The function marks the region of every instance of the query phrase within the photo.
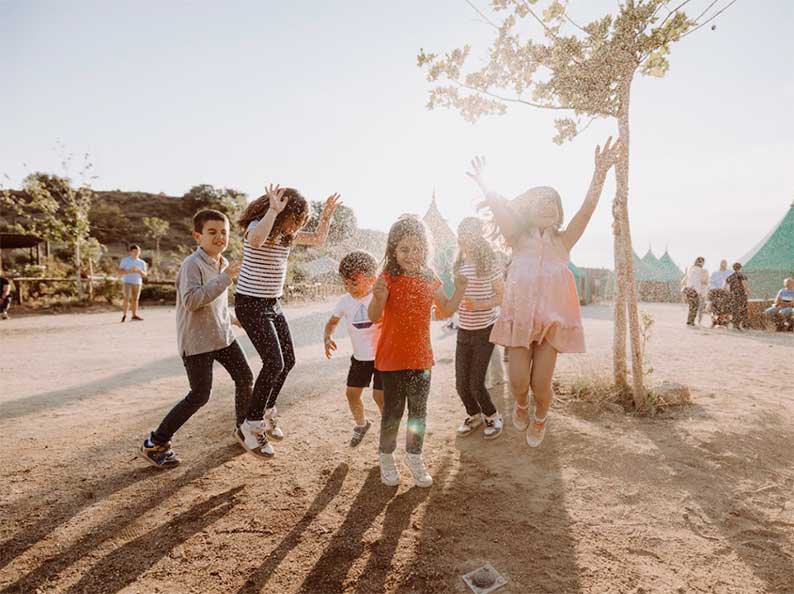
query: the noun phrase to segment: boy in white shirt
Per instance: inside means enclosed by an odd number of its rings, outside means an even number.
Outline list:
[[[324,337],[325,355],[329,360],[337,346],[333,339],[333,332],[343,318],[346,320],[348,333],[353,347],[353,354],[347,380],[346,395],[350,409],[356,423],[350,443],[351,447],[358,446],[371,426],[371,422],[365,415],[362,394],[372,380],[373,390],[373,398],[381,413],[383,408],[383,388],[380,374],[374,367],[375,354],[381,327],[380,321],[373,322],[369,319],[367,311],[372,298],[372,289],[377,277],[378,264],[374,256],[364,251],[353,251],[345,256],[340,262],[339,273],[348,292],[337,302],[331,317],[325,327]]]

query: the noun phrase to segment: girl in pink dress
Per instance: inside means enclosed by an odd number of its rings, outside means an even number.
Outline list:
[[[479,185],[485,197],[481,207],[490,209],[499,232],[512,250],[512,261],[509,268],[501,310],[491,334],[491,342],[505,347],[509,353],[509,380],[514,397],[513,424],[519,431],[526,431],[526,442],[532,447],[538,447],[544,439],[548,411],[553,397],[552,378],[558,353],[580,353],[586,351],[578,298],[573,276],[568,267],[570,251],[582,235],[597,205],[607,173],[614,164],[621,148],[619,139],[613,146],[610,137],[603,149],[597,146],[595,150],[595,169],[589,190],[579,211],[564,229],[562,204],[559,194],[551,187],[534,187],[512,200],[508,200],[488,190],[483,178],[485,159],[477,158],[472,163],[473,172],[468,173]],[[534,395],[535,407],[530,419],[528,397],[530,387]]]

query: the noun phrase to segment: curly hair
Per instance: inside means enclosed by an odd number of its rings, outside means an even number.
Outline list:
[[[459,245],[465,245],[466,254],[475,266],[477,277],[485,277],[492,274],[497,264],[494,249],[486,238],[485,226],[482,220],[476,217],[467,217],[462,220],[458,228]],[[454,275],[458,274],[464,260],[464,250],[459,248],[453,267]]]
[[[286,188],[283,196],[287,198],[287,203],[284,209],[277,215],[266,243],[275,243],[280,240],[282,246],[291,246],[295,239],[295,234],[284,234],[283,229],[287,222],[291,220],[305,222],[309,216],[309,203],[295,188]],[[270,206],[270,201],[266,194],[250,202],[237,221],[241,234],[245,234],[251,222],[261,219],[267,212]]]
[[[422,220],[414,216],[403,216],[391,226],[388,234],[386,251],[384,261],[384,272],[391,276],[398,276],[404,273],[397,261],[396,252],[398,244],[404,239],[410,237],[419,239],[423,246],[425,254],[421,275],[431,279],[434,274],[429,264],[431,256],[431,233]]]
[[[361,250],[356,250],[345,255],[340,262],[339,267],[339,273],[342,278],[347,280],[351,280],[361,273],[367,276],[375,276],[378,271],[378,263],[375,257],[367,251]]]

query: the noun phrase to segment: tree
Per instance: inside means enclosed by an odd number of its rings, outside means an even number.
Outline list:
[[[147,230],[150,237],[155,240],[156,250],[155,260],[153,268],[159,271],[160,261],[160,241],[168,232],[170,225],[167,221],[158,217],[143,217],[143,223]]]
[[[484,115],[505,113],[509,104],[556,110],[566,115],[555,120],[556,144],[573,139],[596,118],[610,118],[616,121],[624,149],[616,165],[616,192],[613,202],[613,240],[617,287],[615,303],[613,370],[616,386],[627,386],[626,344],[626,322],[628,317],[631,341],[633,398],[637,407],[644,407],[646,394],[643,378],[641,341],[628,213],[628,197],[630,138],[629,114],[632,83],[637,74],[661,77],[667,72],[670,45],[706,25],[733,4],[736,0],[700,0],[705,5],[695,18],[689,18],[683,9],[694,0],[626,0],[618,4],[617,11],[580,27],[568,14],[566,2],[547,0],[542,14],[533,8],[539,0],[490,0],[493,11],[507,14],[499,24],[477,9],[481,18],[496,30],[496,38],[490,48],[487,63],[479,69],[464,73],[464,67],[471,52],[469,44],[440,56],[420,50],[417,60],[431,85],[428,108],[444,107],[458,110],[471,123]],[[533,23],[542,30],[543,40],[522,39],[519,23]]]
[[[228,216],[233,224],[237,217],[247,205],[246,195],[242,192],[229,188],[216,188],[209,184],[201,184],[192,187],[182,198],[183,203],[190,217],[197,211],[204,209],[213,209],[222,212]]]
[[[73,248],[78,297],[82,299],[81,261],[81,246],[88,238],[90,231],[89,214],[93,199],[93,192],[90,186],[85,180],[91,164],[87,162],[81,173],[84,180],[80,187],[74,188],[69,178],[40,172],[30,174],[23,181],[21,192],[3,191],[0,195],[0,203],[22,221],[17,220],[15,227],[18,231],[35,235],[52,242],[65,242]]]

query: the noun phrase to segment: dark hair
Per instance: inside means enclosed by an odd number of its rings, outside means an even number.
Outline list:
[[[703,257],[697,257],[695,260],[694,264],[697,266],[697,265],[701,265],[705,263],[705,258]]]
[[[496,265],[496,256],[492,247],[485,237],[485,228],[482,220],[476,217],[467,217],[462,220],[458,228],[458,236],[459,242],[464,242],[468,247],[467,253],[475,266],[477,277],[486,277],[492,273]],[[453,267],[454,274],[458,274],[463,263],[463,251],[459,249]]]
[[[140,246],[136,244],[130,244],[128,248],[128,251],[132,251],[132,250],[136,249],[140,251]]]
[[[416,237],[421,241],[425,250],[425,260],[421,274],[429,279],[433,277],[433,272],[429,265],[431,249],[430,232],[420,218],[412,216],[403,216],[393,224],[389,231],[385,257],[384,272],[391,276],[398,276],[404,273],[397,261],[396,250],[399,242],[408,237]]]
[[[339,267],[339,273],[342,278],[346,280],[351,280],[360,273],[369,276],[376,276],[378,269],[378,263],[375,257],[368,252],[361,250],[356,250],[345,255],[340,262]]]
[[[225,214],[217,210],[209,209],[205,209],[197,212],[193,217],[193,228],[196,233],[203,233],[204,223],[208,221],[220,221],[227,222],[228,220]]]
[[[732,267],[734,271],[738,271],[741,270],[742,266],[742,264],[738,262],[735,262],[732,266]]]
[[[285,188],[284,195],[288,200],[284,209],[277,215],[267,241],[269,243],[274,243],[279,239],[282,246],[291,246],[295,239],[295,234],[285,235],[282,230],[287,221],[292,220],[298,221],[302,220],[307,221],[309,213],[309,203],[295,188]],[[251,202],[243,212],[238,220],[238,225],[243,235],[247,232],[248,227],[252,221],[261,219],[267,212],[270,206],[268,195],[263,195]]]

